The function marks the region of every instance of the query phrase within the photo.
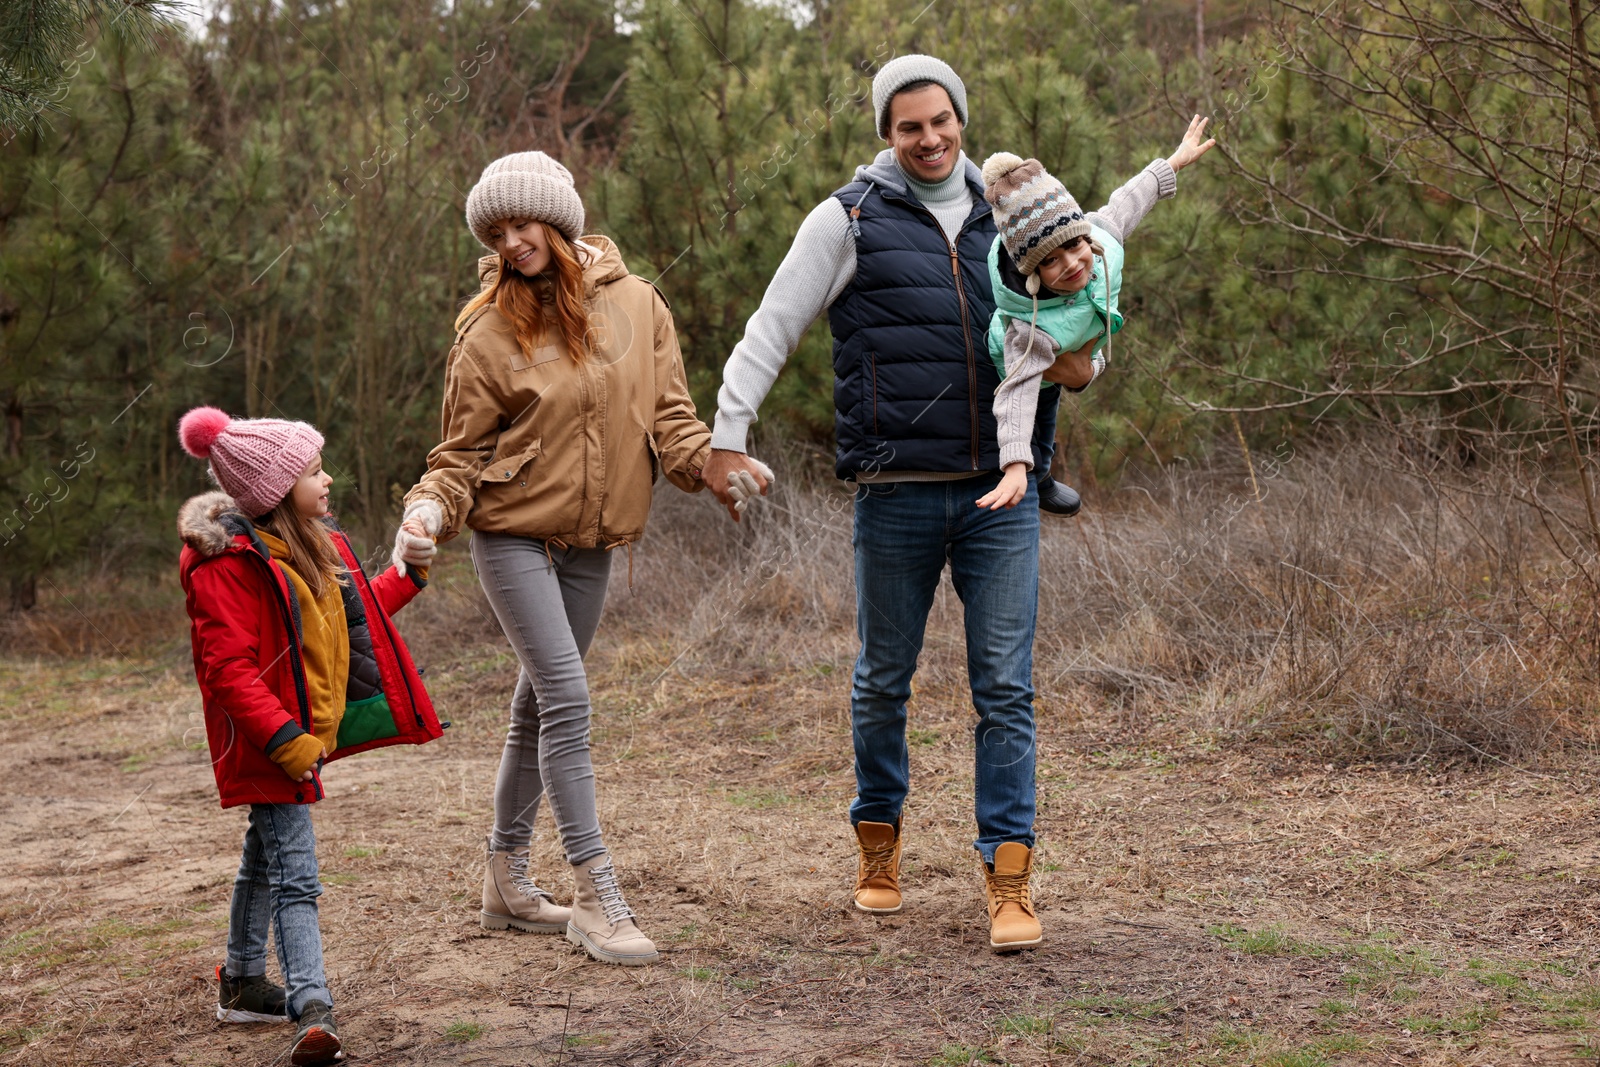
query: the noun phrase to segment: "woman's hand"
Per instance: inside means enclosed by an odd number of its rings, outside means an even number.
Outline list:
[[[765,465],[753,460],[745,453],[713,448],[702,471],[702,478],[706,487],[722,505],[726,507],[731,518],[736,522],[740,521],[742,506],[751,496],[747,493],[743,496],[735,496],[732,490],[736,484],[744,488],[746,477],[762,496],[770,485],[771,471]]]
[[[1214,146],[1216,142],[1214,138],[1202,140],[1209,119],[1195,114],[1180,144],[1167,161],[1175,172],[1194,162]]]
[[[750,503],[765,495],[775,480],[774,472],[764,463],[752,457],[747,457],[747,461],[751,469],[741,469],[730,473],[728,477],[728,494],[734,501],[734,512],[742,513]]]
[[[442,513],[437,502],[422,497],[408,506],[396,534],[395,545],[391,558],[393,564],[403,576],[408,565],[420,570],[429,566],[437,552],[435,538],[442,526]]]
[[[1002,508],[1014,508],[1024,497],[1027,490],[1027,464],[1018,462],[1007,465],[1004,476],[997,487],[977,500],[977,506],[981,509],[998,510]]]

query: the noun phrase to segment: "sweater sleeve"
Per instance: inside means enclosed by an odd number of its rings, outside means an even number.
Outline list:
[[[1035,422],[1042,375],[1054,362],[1058,354],[1057,344],[1046,332],[1020,319],[1013,319],[1008,324],[1004,336],[1003,357],[1006,370],[1005,377],[996,389],[993,408],[996,419],[1001,469],[1019,461],[1033,470],[1031,439]]]
[[[1166,159],[1155,159],[1137,175],[1111,194],[1107,204],[1089,215],[1089,220],[1111,233],[1123,245],[1137,226],[1158,200],[1170,198],[1176,194],[1176,174]]]
[[[736,345],[725,366],[711,442],[713,448],[746,452],[748,429],[757,419],[757,410],[807,330],[856,275],[856,248],[845,207],[832,196],[813,209],[802,223],[790,249],[776,271],[757,309],[749,319],[743,339]]]

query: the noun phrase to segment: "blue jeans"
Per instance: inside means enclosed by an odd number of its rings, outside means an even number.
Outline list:
[[[859,486],[855,499],[854,543],[860,652],[852,678],[851,709],[857,785],[850,821],[897,822],[909,787],[906,704],[932,601],[948,560],[954,589],[963,604],[969,680],[974,707],[976,848],[989,864],[998,845],[1011,840],[1034,846],[1035,772],[1032,654],[1038,603],[1039,520],[1036,478],[1030,475],[1026,497],[1014,508],[995,512],[977,509],[974,501],[999,483],[999,473],[957,481],[888,483]]]
[[[296,1020],[309,1000],[333,1003],[325,978],[317,901],[321,893],[309,805],[293,804],[253,804],[250,809],[240,865],[231,902],[226,970],[231,977],[264,976],[270,922],[287,993],[289,1015]]]

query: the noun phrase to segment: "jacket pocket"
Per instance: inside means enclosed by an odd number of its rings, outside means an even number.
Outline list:
[[[509,364],[513,371],[520,371],[558,360],[567,353],[564,344],[552,344],[538,347],[527,353],[523,352],[520,345],[516,345],[510,355]]]
[[[508,457],[497,457],[490,461],[479,473],[475,483],[480,487],[507,483],[522,472],[529,463],[542,454],[541,440],[535,440],[520,452]]]
[[[873,433],[876,437],[881,434],[879,425],[878,404],[878,378],[876,352],[870,352],[868,356],[871,396],[871,408]]]
[[[654,485],[659,479],[661,468],[661,461],[660,452],[653,436],[648,430],[644,434],[651,465],[651,484]]]

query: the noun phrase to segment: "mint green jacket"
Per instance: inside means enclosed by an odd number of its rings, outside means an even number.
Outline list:
[[[1039,299],[1036,325],[1056,341],[1058,351],[1076,351],[1096,336],[1102,339],[1094,351],[1101,352],[1110,334],[1120,331],[1124,320],[1118,309],[1124,254],[1123,245],[1101,227],[1091,224],[1091,236],[1104,250],[1104,258],[1096,256],[1090,284],[1085,290],[1066,296],[1043,296]],[[991,319],[987,336],[989,353],[1002,380],[1007,376],[1003,353],[1006,328],[1011,319],[1033,320],[1034,300],[1025,293],[1017,293],[1002,281],[999,266],[999,253],[1003,240],[997,236],[988,256],[988,266],[996,307]]]

